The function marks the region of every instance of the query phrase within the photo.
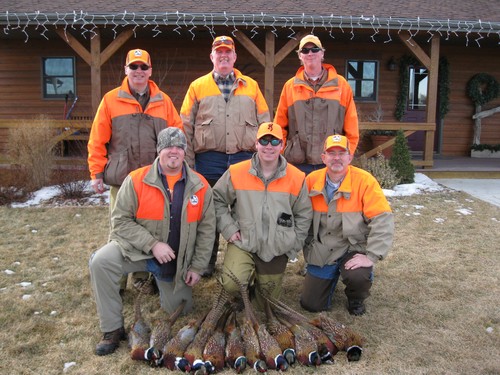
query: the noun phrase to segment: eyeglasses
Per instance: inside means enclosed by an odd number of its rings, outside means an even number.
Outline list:
[[[143,71],[146,71],[150,69],[150,66],[149,66],[145,64],[137,65],[139,64],[130,64],[129,63],[128,68],[135,71],[136,70],[139,68]]]
[[[271,139],[267,139],[261,138],[257,141],[263,146],[267,146],[269,143],[273,146],[277,146],[280,145],[282,141],[278,139],[275,138]]]
[[[332,157],[343,157],[349,154],[347,151],[341,151],[337,152],[331,151],[325,151],[325,154]]]
[[[314,53],[318,53],[318,52],[322,51],[322,48],[318,47],[312,47],[310,48],[304,47],[299,51],[303,54],[308,54],[310,52]]]
[[[213,42],[212,47],[213,48],[217,47],[221,45],[225,45],[232,46],[234,44],[232,40],[226,39],[220,39]]]

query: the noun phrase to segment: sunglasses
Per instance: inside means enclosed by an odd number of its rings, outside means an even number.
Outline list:
[[[316,53],[320,52],[323,49],[319,47],[312,47],[310,48],[304,47],[299,51],[303,54],[308,54],[309,52]]]
[[[221,39],[216,41],[212,44],[213,49],[214,48],[221,45],[225,45],[232,46],[234,42],[228,39]]]
[[[136,70],[139,68],[143,71],[146,71],[150,69],[150,66],[149,66],[145,64],[137,65],[139,64],[130,64],[129,63],[128,68],[135,71]]]
[[[267,146],[269,143],[273,146],[277,146],[280,145],[282,141],[278,139],[275,138],[271,139],[267,139],[261,138],[257,141],[263,146]]]

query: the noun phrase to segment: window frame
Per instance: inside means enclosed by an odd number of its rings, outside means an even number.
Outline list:
[[[65,100],[68,94],[73,97],[77,96],[76,89],[77,85],[76,78],[76,58],[73,56],[45,56],[41,58],[41,91],[42,99],[47,100]],[[58,59],[71,60],[72,75],[59,74],[51,75],[47,74],[46,69],[46,62],[49,60],[56,60]],[[60,93],[50,93],[47,86],[51,84],[46,81],[51,78],[55,79],[57,84],[60,82],[65,83],[61,81],[57,82],[59,78],[66,80],[70,79],[69,85],[73,87],[68,90],[68,91]],[[56,85],[54,85],[54,90],[56,90]],[[70,95],[70,91],[72,92]]]
[[[378,60],[370,59],[347,59],[345,67],[345,77],[353,92],[353,97],[356,102],[371,103],[376,103],[378,100],[378,89],[380,77],[380,63]],[[361,78],[362,79],[354,78],[350,78],[351,74],[349,72],[349,68],[353,62],[360,64],[371,63],[375,64],[374,75],[375,75],[373,79]],[[362,85],[363,81],[373,82],[373,95],[370,97],[357,96],[357,92],[361,93],[362,89]],[[353,81],[357,84],[355,86],[351,85],[351,81]]]

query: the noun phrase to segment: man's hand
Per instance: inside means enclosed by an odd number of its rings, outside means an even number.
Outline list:
[[[188,286],[192,287],[198,283],[201,278],[201,277],[198,273],[191,271],[187,271],[185,282]]]
[[[348,270],[354,270],[354,269],[371,267],[375,264],[364,254],[358,253],[345,263],[345,268]]]
[[[240,231],[238,231],[234,233],[228,240],[229,243],[234,243],[236,241],[240,241],[241,239],[241,235]]]
[[[102,194],[104,191],[105,190],[104,187],[103,179],[94,179],[91,181],[91,185],[93,189],[96,193],[98,193]]]
[[[175,254],[171,247],[167,244],[162,242],[158,242],[153,246],[152,251],[152,252],[154,256],[160,264],[163,264],[175,259]]]

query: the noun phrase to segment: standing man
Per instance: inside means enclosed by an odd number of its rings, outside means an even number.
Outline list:
[[[250,159],[255,149],[255,140],[259,124],[270,121],[270,117],[268,107],[256,81],[245,75],[233,67],[237,57],[233,38],[226,36],[219,36],[213,41],[210,56],[213,66],[213,71],[192,82],[185,97],[180,113],[189,146],[186,161],[207,179],[212,187],[231,164]],[[204,276],[211,276],[214,271],[219,243],[217,233],[211,260]]]
[[[110,213],[114,207],[118,190],[128,173],[140,167],[151,164],[156,158],[156,145],[158,133],[168,126],[182,128],[182,122],[169,96],[160,90],[158,86],[150,79],[152,72],[152,65],[149,53],[145,50],[135,49],[127,53],[125,68],[126,75],[121,86],[110,91],[103,97],[93,121],[88,144],[88,161],[94,192],[99,193],[104,193],[104,184],[110,185]],[[146,274],[136,274],[134,284],[140,287],[149,276]],[[126,277],[122,282],[122,291],[126,286]]]
[[[349,139],[351,155],[355,152],[359,140],[358,119],[352,90],[345,78],[338,74],[336,70],[332,65],[323,63],[324,57],[324,50],[318,37],[310,34],[301,39],[297,53],[302,66],[297,72],[295,76],[287,81],[284,86],[281,94],[274,121],[284,127],[286,138],[286,147],[284,153],[285,158],[307,174],[313,171],[324,167],[321,156],[323,144],[328,134],[339,134],[344,135]]]
[[[249,282],[251,275],[255,272],[255,284],[258,290],[279,299],[281,292],[281,285],[288,259],[294,259],[303,246],[311,223],[312,213],[310,201],[305,183],[305,174],[287,162],[281,154],[283,147],[283,137],[282,128],[276,124],[270,122],[260,125],[256,138],[255,146],[257,151],[251,159],[230,166],[214,187],[214,200],[218,229],[228,243],[224,260],[224,271],[222,275],[222,284],[229,293],[237,293],[239,288],[225,270],[229,270],[244,284]],[[257,293],[257,303],[263,306],[260,293]]]
[[[157,157],[153,164],[136,170],[129,174],[119,190],[111,217],[111,226],[110,242],[97,251],[92,255],[89,263],[92,287],[96,301],[101,330],[104,334],[96,349],[96,355],[106,355],[114,352],[125,335],[122,311],[122,300],[119,293],[121,276],[125,273],[144,271],[151,272],[156,279],[160,294],[161,307],[171,314],[183,300],[187,301],[184,313],[192,309],[192,287],[198,283],[202,271],[208,264],[213,245],[216,223],[212,191],[207,181],[199,174],[190,169],[184,160],[187,146],[186,138],[180,129],[170,127],[161,131],[158,136]]]
[[[308,265],[300,301],[303,308],[314,312],[328,310],[331,306],[331,301],[339,276],[345,285],[345,291],[348,301],[348,312],[353,315],[362,315],[366,311],[364,301],[370,294],[372,284],[374,263],[385,258],[392,245],[394,228],[393,214],[378,182],[370,173],[350,165],[353,158],[348,139],[340,135],[331,135],[326,139],[321,157],[326,167],[308,175],[306,181],[311,199],[314,215],[311,229],[304,248],[304,256]]]

